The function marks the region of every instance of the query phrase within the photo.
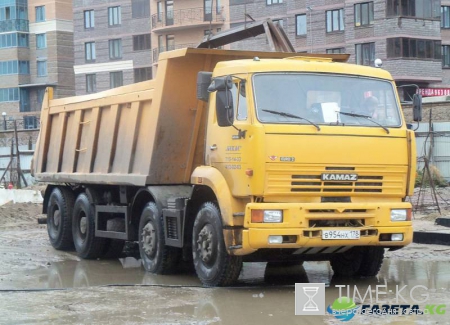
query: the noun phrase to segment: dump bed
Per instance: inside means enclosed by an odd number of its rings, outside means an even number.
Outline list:
[[[204,139],[206,127],[206,104],[196,99],[196,80],[198,71],[212,71],[218,61],[222,61],[257,57],[266,58],[282,58],[299,55],[292,53],[235,51],[204,49],[183,49],[160,54],[158,65],[158,71],[155,79],[94,94],[53,100],[51,87],[47,91],[43,103],[41,118],[41,130],[34,158],[34,175],[38,181],[58,183],[87,183],[143,186],[153,184],[182,184],[189,183],[191,174],[194,168],[203,163],[204,151]]]

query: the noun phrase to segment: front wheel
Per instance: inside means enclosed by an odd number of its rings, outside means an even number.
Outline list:
[[[336,276],[345,276],[349,277],[354,276],[362,276],[369,277],[377,275],[381,267],[384,256],[384,247],[355,247],[345,253],[337,254],[330,260],[330,263]]]
[[[196,217],[193,229],[193,240],[192,245],[194,266],[197,274],[202,283],[206,286],[225,286],[233,284],[238,279],[242,266],[242,258],[239,256],[232,256],[227,253],[223,236],[223,230],[220,212],[218,208],[214,203],[208,202],[201,207]]]

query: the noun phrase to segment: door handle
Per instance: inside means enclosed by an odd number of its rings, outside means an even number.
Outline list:
[[[217,146],[218,145],[214,144],[210,146],[210,150],[212,151],[217,150]]]

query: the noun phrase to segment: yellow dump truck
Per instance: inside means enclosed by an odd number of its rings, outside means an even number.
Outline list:
[[[374,276],[379,272],[385,249],[399,249],[412,241],[411,206],[405,199],[413,192],[416,159],[414,134],[406,127],[393,78],[382,69],[346,64],[347,55],[309,57],[305,54],[235,51],[208,49],[182,49],[160,54],[156,79],[95,94],[52,100],[52,90],[48,88],[42,108],[41,131],[34,157],[34,175],[38,181],[48,183],[44,203],[50,242],[57,249],[68,249],[73,245],[81,258],[99,258],[109,250],[120,251],[125,241],[138,242],[144,268],[151,273],[166,274],[177,268],[181,259],[193,261],[198,277],[206,286],[225,286],[237,281],[243,261],[266,261],[280,265],[300,261],[329,260],[336,275]]]

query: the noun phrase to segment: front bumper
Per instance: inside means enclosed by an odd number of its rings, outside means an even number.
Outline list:
[[[354,246],[369,246],[398,247],[406,246],[412,242],[413,232],[411,221],[394,222],[390,220],[390,209],[409,209],[412,205],[402,202],[389,202],[387,203],[362,203],[358,204],[348,203],[311,203],[307,204],[253,203],[247,205],[244,220],[244,228],[237,232],[233,230],[233,238],[237,234],[240,238],[234,238],[232,245],[227,245],[229,253],[235,255],[245,255],[250,254],[260,249],[297,248],[298,254],[309,253],[330,253],[341,252],[336,248],[342,248],[341,251]],[[252,209],[266,209],[283,210],[283,223],[251,223],[251,213]],[[330,240],[322,239],[323,230],[360,230],[360,239],[334,239]],[[362,224],[357,227],[336,226],[332,227],[315,226],[324,220],[359,220]],[[269,236],[284,236],[283,244],[269,244]],[[403,234],[403,240],[399,241],[386,240],[388,234]],[[224,230],[226,234],[225,238],[231,238],[231,231]]]

